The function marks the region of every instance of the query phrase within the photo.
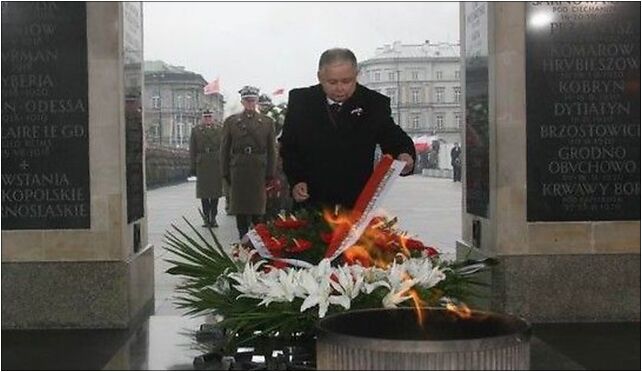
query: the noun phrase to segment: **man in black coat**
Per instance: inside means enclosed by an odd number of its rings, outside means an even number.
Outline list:
[[[295,89],[290,92],[287,113],[281,138],[281,152],[284,170],[292,187],[292,196],[296,202],[329,207],[338,204],[351,209],[373,170],[375,146],[379,144],[383,152],[407,163],[401,175],[407,175],[412,173],[416,156],[413,142],[391,117],[390,99],[357,83],[358,68],[356,58],[349,49],[336,49],[326,50],[320,57],[318,76],[320,84],[306,88]]]
[[[454,146],[451,150],[451,164],[453,168],[453,182],[461,182],[461,148],[458,142],[454,142]]]

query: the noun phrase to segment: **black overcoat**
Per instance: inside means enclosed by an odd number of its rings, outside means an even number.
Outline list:
[[[288,109],[281,138],[281,152],[284,170],[292,187],[300,182],[307,182],[311,203],[328,207],[338,204],[348,208],[352,207],[373,170],[375,146],[379,144],[384,154],[390,154],[395,158],[401,153],[408,153],[416,160],[414,144],[409,136],[391,119],[390,98],[358,84],[356,90],[352,97],[345,102],[334,120],[321,85],[291,90],[289,96]]]

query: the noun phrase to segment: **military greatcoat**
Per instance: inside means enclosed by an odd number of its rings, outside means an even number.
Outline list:
[[[192,129],[190,141],[190,154],[192,171],[197,175],[196,198],[218,198],[222,196],[222,177],[220,163],[220,152],[223,130],[221,126],[200,124]]]
[[[239,114],[232,115],[224,121],[223,138],[221,149],[221,162],[223,177],[230,182],[230,213],[237,215],[261,215],[265,213],[266,203],[266,180],[273,178],[275,173],[276,157],[274,123],[268,116],[259,113],[247,111]]]

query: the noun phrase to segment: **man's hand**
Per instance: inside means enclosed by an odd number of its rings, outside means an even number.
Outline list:
[[[292,189],[292,195],[295,201],[298,202],[302,202],[308,199],[309,197],[308,191],[307,188],[307,183],[303,182],[298,182]]]
[[[407,162],[403,169],[401,173],[403,175],[411,173],[414,169],[414,161],[412,157],[412,156],[407,153],[402,153],[398,155],[397,160],[403,161]]]

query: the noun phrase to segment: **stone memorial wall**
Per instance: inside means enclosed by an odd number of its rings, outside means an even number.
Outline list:
[[[466,27],[465,74],[465,110],[466,114],[465,129],[465,162],[466,212],[477,216],[488,217],[489,196],[489,97],[488,42],[488,5],[484,2],[468,2],[463,4],[465,11],[464,15]]]
[[[489,196],[487,217],[478,215],[478,198],[468,197],[469,187],[463,189],[462,239],[456,243],[459,259],[493,257],[499,262],[484,279],[488,285],[478,288],[487,293],[470,305],[519,315],[533,322],[591,322],[640,320],[640,2],[568,2],[488,2],[483,5],[460,4],[462,55],[468,56],[478,50],[482,39],[474,36],[486,36],[488,45],[487,74],[471,74],[467,63],[464,87],[473,89],[487,75],[488,112]],[[476,122],[484,105],[468,101],[475,92],[466,91],[466,145],[479,142],[470,122]],[[484,34],[470,15],[484,15],[488,26]],[[466,165],[478,166],[472,159],[467,159]],[[464,177],[479,175],[465,170]]]
[[[143,142],[142,95],[143,81],[142,83],[143,54],[142,4],[137,2],[123,3],[123,29],[124,65],[125,107],[126,166],[127,216],[128,223],[138,220],[144,216],[144,193]]]
[[[2,329],[82,328],[126,328],[147,316],[154,307],[154,247],[148,243],[146,220],[141,98],[142,84],[142,7],[140,3],[104,2],[2,2],[2,299]]]

